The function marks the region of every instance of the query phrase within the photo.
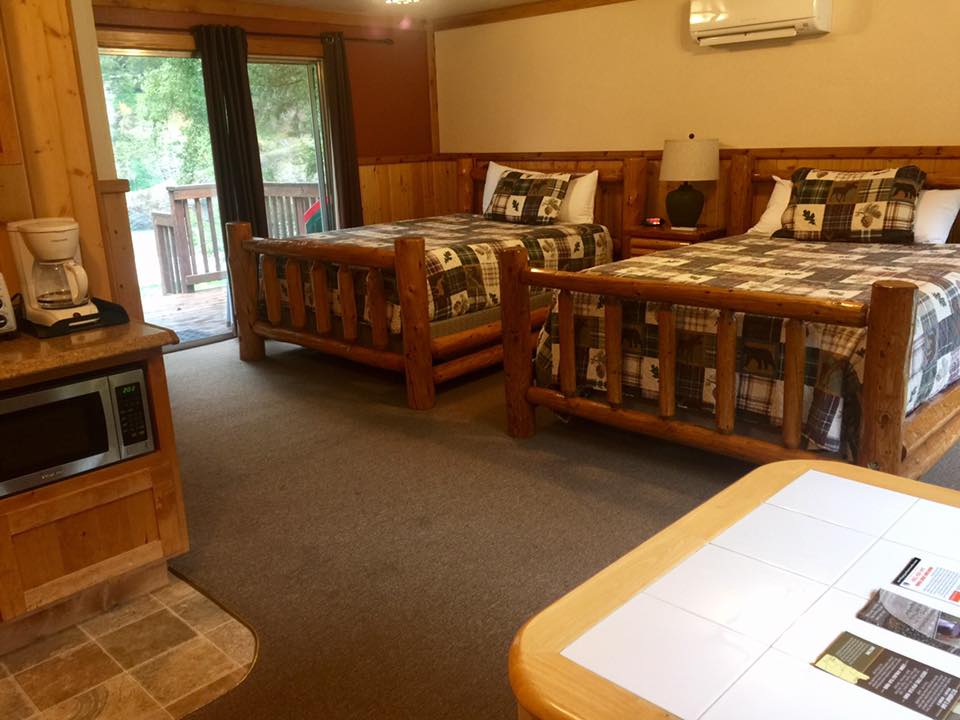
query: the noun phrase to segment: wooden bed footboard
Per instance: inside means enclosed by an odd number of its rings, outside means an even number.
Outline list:
[[[503,357],[500,321],[438,338],[431,338],[424,240],[420,237],[399,237],[392,248],[372,248],[346,244],[324,244],[295,239],[283,240],[253,238],[249,223],[228,223],[229,267],[241,360],[256,361],[265,357],[265,338],[297,344],[367,365],[405,374],[408,407],[427,410],[435,404],[435,385],[501,362]],[[402,352],[391,348],[384,272],[395,272],[402,320]],[[361,323],[354,289],[356,272],[366,274],[369,329],[369,341],[361,341]],[[337,329],[327,293],[327,271],[335,265],[341,301],[340,325]],[[287,313],[283,312],[276,263],[279,257],[287,258],[285,273],[288,288]],[[303,290],[305,267],[314,295],[314,324],[308,323],[308,312]],[[259,318],[259,256],[263,257],[263,297],[266,307],[266,320]],[[533,314],[527,333],[543,322],[548,309],[544,308]]]
[[[759,463],[783,459],[822,458],[822,454],[802,449],[805,323],[812,322],[867,328],[858,464],[891,473],[916,477],[926,471],[960,436],[960,389],[948,390],[906,417],[907,379],[917,287],[899,280],[874,282],[869,303],[603,276],[595,274],[531,270],[524,248],[511,248],[500,256],[507,428],[510,435],[519,438],[534,435],[536,405],[644,434]],[[782,435],[779,442],[735,434],[737,333],[735,315],[740,312],[786,319]],[[714,428],[677,419],[675,397],[677,344],[674,309],[675,304],[719,310],[716,361],[716,386]],[[623,406],[622,367],[622,302],[631,301],[660,302],[658,346],[660,385],[658,413],[628,409]],[[573,292],[592,293],[604,297],[607,389],[605,401],[577,396]],[[533,385],[529,286],[558,289],[559,391]]]

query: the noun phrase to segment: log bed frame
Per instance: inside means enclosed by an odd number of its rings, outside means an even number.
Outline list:
[[[856,464],[917,479],[942,457],[960,437],[960,382],[906,415],[907,377],[917,288],[912,283],[892,280],[875,282],[868,303],[793,296],[780,293],[711,288],[688,284],[530,269],[524,248],[510,248],[501,255],[501,298],[508,433],[515,438],[531,437],[535,432],[535,406],[757,463],[789,459],[823,459],[825,454],[801,449],[805,347],[805,323],[812,322],[867,328],[860,437]],[[779,442],[736,433],[736,312],[785,318],[783,426]],[[713,428],[677,418],[675,396],[677,340],[673,305],[718,309],[716,392]],[[622,302],[647,301],[660,303],[658,349],[661,389],[657,413],[624,408],[622,384]],[[604,296],[607,388],[605,401],[576,396],[573,292]],[[531,358],[529,286],[559,290],[557,306],[560,355],[559,390],[534,386]],[[731,172],[731,209],[732,224],[740,233],[748,228],[755,188],[772,184],[771,174],[755,172],[749,162],[734,160]],[[960,188],[960,177],[929,174],[926,188]]]
[[[265,355],[265,338],[288,342],[367,365],[405,374],[408,407],[423,410],[435,406],[435,385],[502,362],[501,323],[497,321],[441,337],[431,337],[425,265],[425,245],[423,237],[396,238],[393,248],[373,248],[342,243],[326,244],[295,238],[282,240],[253,238],[249,223],[227,223],[228,258],[241,360],[261,360]],[[596,158],[549,162],[550,171],[584,173],[599,168],[595,210],[597,222],[615,230],[632,224],[645,199],[646,160],[642,157],[612,159],[600,155]],[[342,322],[335,322],[326,293],[326,267],[336,265],[339,287],[354,288],[356,272],[367,274],[371,342],[362,341],[354,292],[343,293]],[[463,157],[457,161],[458,212],[478,212],[488,162]],[[402,320],[402,352],[390,348],[383,277],[384,271],[396,273]],[[302,290],[302,266],[308,268],[315,298],[320,298],[312,328],[308,326],[308,314]],[[283,313],[275,265],[279,256],[299,260],[286,263],[289,313]],[[258,318],[258,258],[263,255],[266,320]],[[530,313],[527,335],[540,328],[548,312],[547,307]],[[614,237],[615,255],[620,234]]]

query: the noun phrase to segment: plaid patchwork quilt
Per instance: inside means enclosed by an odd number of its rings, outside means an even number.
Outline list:
[[[747,235],[723,239],[603,265],[587,270],[598,274],[810,296],[868,301],[873,281],[895,278],[914,282],[919,288],[909,375],[907,413],[960,379],[960,246],[810,243]],[[803,432],[805,447],[855,455],[867,330],[807,322]],[[782,426],[784,320],[738,313],[737,388],[737,417]],[[712,411],[714,406],[717,310],[680,306],[676,310],[677,346],[677,402],[681,407]],[[657,303],[623,303],[623,383],[625,395],[646,400],[656,400],[659,390]],[[604,312],[600,296],[574,294],[578,390],[585,394],[605,389]],[[540,334],[536,364],[537,383],[543,387],[557,384],[559,363],[557,319],[555,307]]]
[[[912,242],[917,198],[926,176],[918,166],[910,166],[872,171],[833,171],[799,168],[792,175],[793,186],[790,202],[782,217],[782,228],[774,236],[804,240],[903,243]]]
[[[368,247],[392,247],[396,238],[413,235],[425,237],[429,316],[432,321],[444,320],[498,306],[500,301],[498,253],[505,248],[522,245],[528,251],[531,267],[577,271],[612,260],[612,240],[606,227],[594,224],[557,224],[546,226],[527,226],[487,220],[476,214],[455,214],[311,234],[303,237],[319,243],[342,243]],[[399,335],[402,325],[396,281],[393,272],[384,272],[390,331]],[[339,293],[335,266],[329,265],[327,283],[333,314],[340,316]],[[355,275],[358,311],[368,321],[365,274],[358,271]],[[277,267],[282,303],[287,304],[288,290],[285,278],[286,258],[280,258]],[[303,271],[305,303],[311,310],[314,306],[313,292],[306,266]],[[259,315],[266,317],[261,280]]]
[[[484,218],[514,223],[543,225],[554,223],[557,219],[562,201],[566,195],[571,178],[571,174],[553,174],[531,173],[509,170],[502,174],[495,189],[488,208],[485,209]]]

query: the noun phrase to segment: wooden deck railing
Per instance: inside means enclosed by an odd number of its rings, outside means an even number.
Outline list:
[[[162,289],[164,294],[193,292],[197,284],[223,279],[227,274],[225,248],[216,203],[216,187],[213,183],[168,187],[170,212],[152,214],[157,252],[161,268]],[[305,233],[304,214],[318,198],[318,187],[316,183],[264,183],[269,235],[278,239]]]

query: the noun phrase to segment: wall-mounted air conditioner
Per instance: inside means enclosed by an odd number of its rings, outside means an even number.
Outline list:
[[[831,0],[692,0],[690,7],[690,31],[693,38],[702,46],[714,46],[773,39],[788,38],[829,32],[831,28]]]

